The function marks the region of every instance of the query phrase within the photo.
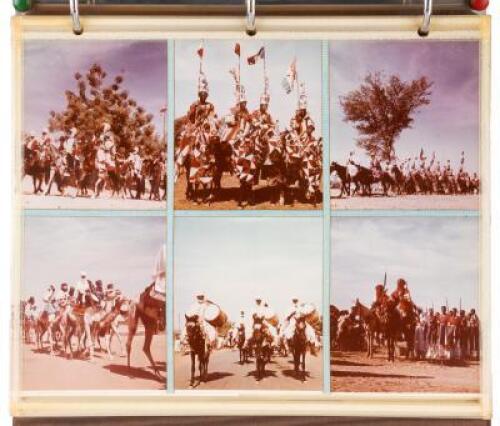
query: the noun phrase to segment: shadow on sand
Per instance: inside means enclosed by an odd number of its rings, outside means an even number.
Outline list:
[[[260,379],[264,379],[268,377],[277,377],[277,375],[275,371],[273,370],[268,370],[266,369],[263,374],[263,377]],[[257,378],[257,371],[255,370],[248,372],[246,377],[254,377],[256,380]]]
[[[144,368],[132,367],[131,365],[130,369],[127,365],[110,364],[103,366],[103,368],[114,374],[125,376],[131,379],[135,379],[150,380],[162,383],[165,383],[165,378],[157,375],[150,371]],[[157,363],[159,370],[166,372],[165,363]]]
[[[434,379],[434,376],[407,375],[397,374],[382,374],[366,372],[356,371],[342,371],[332,370],[330,374],[333,377],[347,377],[370,378],[385,378],[404,379],[408,379],[412,380],[417,379]]]
[[[282,371],[283,376],[294,379],[298,381],[302,381],[302,372],[296,373],[295,370],[289,369]],[[311,377],[310,372],[306,370],[305,373],[305,378],[309,378]]]
[[[331,359],[330,361],[330,365],[354,366],[359,367],[380,367],[384,365],[380,364],[370,364],[358,362]]]

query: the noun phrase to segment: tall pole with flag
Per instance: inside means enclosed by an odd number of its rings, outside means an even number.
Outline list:
[[[239,43],[236,43],[234,49],[235,54],[238,56],[238,72],[236,80],[236,86],[238,100],[240,99],[241,91],[241,47]]]
[[[198,87],[200,87],[203,73],[203,67],[204,47],[204,43],[202,39],[197,50],[197,54],[199,57],[199,70],[198,83]]]

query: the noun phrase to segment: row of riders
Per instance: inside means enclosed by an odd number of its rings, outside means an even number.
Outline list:
[[[295,375],[305,381],[305,361],[307,349],[315,356],[320,346],[320,341],[318,336],[321,332],[316,310],[312,304],[301,303],[297,297],[292,297],[292,303],[281,324],[271,307],[265,302],[261,296],[255,296],[255,304],[249,311],[249,315],[245,316],[245,311],[240,311],[240,319],[229,328],[225,327],[229,322],[228,318],[224,315],[224,323],[218,323],[225,331],[226,342],[231,347],[237,347],[239,351],[239,359],[240,365],[246,363],[251,355],[255,358],[256,374],[256,380],[260,381],[265,375],[265,365],[270,362],[273,355],[278,354],[285,356],[291,354],[293,358]],[[207,310],[217,305],[207,299],[203,292],[197,292],[195,301],[185,314],[185,327],[181,335],[181,341],[188,349],[191,359],[191,368],[190,387],[195,385],[196,358],[198,358],[199,366],[198,384],[207,380],[209,359],[212,351],[216,349],[219,329],[208,315]]]
[[[104,189],[108,189],[113,197],[140,199],[149,191],[149,199],[158,201],[166,199],[166,155],[164,151],[137,145],[129,149],[123,145],[117,146],[111,127],[108,123],[104,123],[99,135],[84,134],[75,128],[56,138],[46,129],[37,137],[34,132],[24,136],[24,174],[32,177],[34,194],[50,195],[54,184],[61,196],[69,195],[68,188],[73,186],[72,197],[99,197]]]
[[[414,195],[418,194],[429,195],[435,194],[452,195],[466,195],[479,194],[480,186],[479,174],[466,171],[464,167],[465,159],[464,152],[461,153],[460,166],[456,172],[452,169],[450,159],[443,164],[435,159],[434,153],[428,164],[422,152],[419,157],[409,158],[399,162],[395,157],[391,160],[383,161],[373,157],[369,167],[363,167],[355,157],[355,152],[351,151],[345,165],[333,161],[330,166],[330,184],[332,188],[339,187],[340,191],[339,197],[361,195],[371,196],[374,192],[374,188],[378,186],[384,196],[391,195]]]
[[[398,279],[396,291],[388,295],[383,284],[378,284],[375,288],[375,300],[370,308],[362,304],[358,299],[350,311],[337,309],[333,304],[330,309],[331,349],[342,351],[358,351],[366,349],[368,357],[372,357],[375,352],[376,346],[387,345],[388,361],[395,361],[395,347],[400,342],[405,342],[407,358],[418,360],[441,361],[455,361],[462,362],[479,359],[480,343],[479,318],[474,308],[467,313],[462,309],[441,307],[440,313],[431,308],[424,311],[413,303],[405,279]]]
[[[186,115],[176,120],[175,145],[176,180],[185,169],[186,179],[186,199],[209,204],[222,198],[221,180],[224,173],[236,176],[239,182],[238,206],[242,208],[256,203],[254,188],[261,179],[266,180],[269,193],[269,202],[283,204],[288,203],[292,204],[297,200],[318,204],[321,200],[322,148],[322,139],[315,136],[315,125],[307,109],[307,97],[302,83],[297,110],[287,130],[280,131],[278,120],[274,120],[269,111],[270,96],[267,91],[260,97],[260,107],[251,113],[248,109],[244,87],[238,84],[236,104],[231,110],[229,115],[219,118],[212,103],[207,100],[209,92],[206,77],[201,73],[198,90],[198,99],[190,107]]]
[[[101,280],[92,281],[88,279],[86,273],[82,271],[79,282],[72,286],[65,282],[60,285],[59,289],[52,285],[45,291],[40,308],[33,296],[21,303],[23,340],[27,344],[32,343],[32,335],[34,331],[37,350],[45,352],[47,340],[49,344],[48,351],[51,355],[60,352],[70,359],[76,356],[86,358],[93,362],[96,346],[105,351],[109,359],[113,359],[111,340],[116,336],[120,346],[121,356],[125,356],[125,348],[129,369],[132,344],[133,339],[137,331],[139,321],[143,323],[145,336],[143,350],[155,372],[156,376],[160,377],[160,369],[151,356],[151,344],[154,335],[165,329],[165,293],[158,290],[158,280],[164,280],[164,276],[157,276],[154,282],[145,288],[138,300],[129,299],[110,282],[105,289]],[[119,328],[123,323],[128,327],[128,335],[124,346]],[[104,338],[104,347],[101,345]]]

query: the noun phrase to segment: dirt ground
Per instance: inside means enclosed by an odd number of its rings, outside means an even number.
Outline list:
[[[165,390],[166,365],[165,361],[166,347],[166,340],[164,335],[157,335],[153,337],[152,350],[153,358],[159,365],[163,379],[158,379],[141,349],[145,338],[141,335],[137,335],[133,341],[130,371],[127,367],[127,361],[125,356],[120,356],[120,349],[117,339],[113,339],[112,348],[114,355],[113,360],[109,360],[105,352],[96,351],[94,361],[76,358],[70,360],[59,354],[50,355],[47,351],[39,352],[34,344],[23,344],[21,353],[22,359],[21,390]]]
[[[438,209],[436,210],[477,210],[480,206],[480,199],[479,195],[415,195],[393,196],[385,197],[377,195],[372,197],[356,196],[348,198],[338,198],[338,194],[334,192],[331,201],[331,208],[337,210],[387,209],[422,210]]]
[[[463,365],[443,365],[426,361],[407,361],[403,359],[398,359],[393,363],[389,363],[382,353],[377,354],[371,359],[366,358],[365,352],[334,352],[331,361],[331,390],[339,392],[442,392],[475,393],[480,391],[480,367],[479,362],[469,362]]]
[[[188,201],[185,196],[186,184],[186,176],[182,175],[176,183],[174,193],[174,205],[176,210],[205,210],[209,209],[218,210],[223,210],[238,209],[239,187],[239,182],[236,177],[224,174],[221,183],[222,189],[217,195],[217,199],[210,206],[206,204],[197,204],[192,201]],[[295,201],[294,206],[287,202],[283,206],[278,203],[274,204],[270,201],[271,197],[270,191],[265,180],[261,180],[259,185],[254,186],[255,200],[255,204],[247,206],[244,209],[251,210],[310,210],[322,208],[322,202],[318,203],[315,208],[313,204],[302,201]]]
[[[27,176],[23,181],[22,190],[23,188],[23,207],[29,209],[99,209],[122,210],[155,210],[166,209],[166,201],[153,201],[146,199],[137,200],[128,198],[124,199],[117,197],[111,197],[110,191],[104,190],[99,198],[92,199],[91,196],[85,197],[74,197],[76,194],[76,189],[71,187],[67,189],[67,196],[60,196],[54,183],[50,196],[45,196],[39,193],[34,196],[31,177]]]
[[[285,357],[274,356],[271,363],[266,365],[266,375],[259,383],[255,378],[255,359],[251,357],[245,365],[239,364],[239,351],[230,349],[225,349],[212,352],[209,363],[207,382],[201,384],[194,389],[207,390],[322,390],[322,355],[320,350],[316,356],[306,355],[306,382],[302,381],[294,375],[292,356]],[[182,353],[175,353],[175,383],[176,389],[189,389],[191,357]],[[198,364],[197,362],[195,376],[198,377]]]

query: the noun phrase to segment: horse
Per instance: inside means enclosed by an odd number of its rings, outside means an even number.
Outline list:
[[[243,325],[240,325],[237,330],[237,339],[236,341],[237,347],[239,351],[239,361],[242,365],[247,362],[248,356],[248,352],[246,347],[245,346],[246,337],[245,328]]]
[[[254,352],[256,367],[256,380],[259,381],[264,377],[265,371],[265,366],[266,362],[270,360],[271,352],[271,344],[269,336],[266,333],[264,329],[264,324],[260,321],[256,319],[253,326],[253,331],[250,344],[252,345]]]
[[[390,300],[389,302],[382,304],[379,310],[378,318],[380,322],[381,329],[386,338],[388,352],[387,359],[390,363],[395,361],[395,347],[402,330],[401,323],[401,318],[394,302]]]
[[[394,181],[390,174],[381,170],[376,175],[371,169],[362,166],[358,164],[354,164],[355,167],[357,167],[357,172],[352,179],[357,187],[352,195],[360,189],[362,190],[363,195],[372,196],[372,185],[376,183],[380,183],[382,187],[384,197],[388,195],[388,190],[394,185]]]
[[[330,350],[334,350],[335,346],[336,346],[339,327],[339,320],[341,315],[347,312],[339,310],[335,305],[330,305]]]
[[[415,333],[417,318],[416,308],[413,302],[404,299],[400,301],[397,307],[399,313],[400,319],[401,332],[406,342],[407,348],[406,358],[413,359],[415,354],[414,348],[415,344]]]
[[[142,322],[145,332],[143,351],[150,363],[156,376],[161,379],[159,368],[152,357],[151,350],[151,345],[153,337],[159,328],[164,328],[165,310],[165,304],[151,297],[150,294],[154,283],[147,287],[141,294],[138,301],[129,301],[128,334],[126,343],[127,361],[127,368],[131,368],[130,358],[131,358],[132,343],[133,339],[136,334],[139,320]]]
[[[294,366],[294,373],[296,377],[300,377],[304,383],[306,377],[305,368],[305,363],[307,343],[306,332],[306,323],[304,315],[296,315],[294,333],[292,337],[289,342],[289,345],[292,353]]]
[[[347,171],[347,167],[343,166],[333,160],[330,164],[330,175],[335,172],[339,178],[341,182],[341,191],[338,198],[342,198],[342,195],[345,194],[350,197],[350,188],[351,180],[350,176]]]
[[[193,387],[195,382],[195,377],[196,357],[198,357],[199,369],[198,386],[201,382],[205,382],[208,372],[208,367],[211,350],[211,346],[208,337],[204,331],[197,315],[191,317],[186,316],[186,333],[188,344],[190,348],[191,368],[190,387]]]
[[[365,331],[365,335],[367,347],[367,357],[372,359],[374,352],[374,343],[375,337],[380,331],[380,325],[379,321],[375,312],[364,305],[357,299],[355,304],[353,308],[355,315],[359,315],[363,322]]]
[[[43,192],[42,185],[44,181],[45,175],[45,164],[41,157],[41,154],[39,150],[32,150],[25,146],[24,147],[24,153],[23,157],[24,161],[23,170],[23,177],[27,175],[32,176],[33,186],[33,194],[37,194],[39,192]]]

